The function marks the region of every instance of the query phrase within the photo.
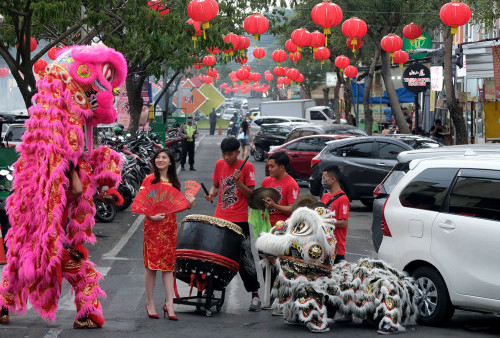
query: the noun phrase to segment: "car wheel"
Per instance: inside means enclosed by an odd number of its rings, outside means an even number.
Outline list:
[[[423,325],[439,325],[451,319],[455,309],[451,303],[446,285],[442,277],[435,269],[428,267],[420,267],[413,272],[412,276],[415,280],[414,284],[415,284],[418,290],[417,295],[417,302],[418,314],[417,321]]]
[[[262,148],[258,147],[257,146],[254,152],[253,156],[256,161],[260,161],[260,162],[264,161],[265,157],[264,150]]]
[[[362,204],[366,206],[370,211],[373,209],[373,200],[371,199],[361,199]]]

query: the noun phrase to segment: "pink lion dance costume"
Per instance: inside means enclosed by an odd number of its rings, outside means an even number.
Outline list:
[[[7,236],[8,252],[0,286],[0,323],[9,324],[9,312],[25,313],[28,299],[36,311],[46,320],[54,321],[60,296],[62,279],[68,280],[74,293],[77,312],[74,327],[102,327],[104,320],[99,298],[106,296],[97,281],[102,277],[88,260],[88,252],[82,245],[87,242],[94,244],[96,240],[92,232],[95,212],[93,196],[97,188],[105,186],[114,187],[119,183],[121,160],[119,154],[106,147],[92,148],[92,127],[100,123],[113,123],[116,117],[113,94],[126,77],[127,65],[123,55],[103,45],[90,46],[76,46],[63,50],[55,62],[46,68],[37,84],[38,92],[34,97],[36,104],[31,107],[22,144],[17,148],[21,156],[15,165],[14,193],[6,201],[11,228]],[[83,193],[74,201],[67,200],[66,192],[71,189],[67,175],[71,168],[78,168],[78,176],[81,182]]]

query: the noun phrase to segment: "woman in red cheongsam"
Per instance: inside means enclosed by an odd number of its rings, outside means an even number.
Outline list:
[[[156,271],[162,271],[162,278],[165,294],[166,301],[163,307],[164,315],[168,315],[169,319],[173,320],[177,320],[173,307],[174,285],[174,278],[173,273],[175,262],[175,253],[177,241],[177,225],[175,213],[169,213],[167,209],[165,213],[161,213],[153,216],[146,216],[144,223],[144,234],[143,253],[145,269],[145,287],[147,299],[146,309],[149,317],[155,319],[159,318],[155,308],[153,296],[156,275]],[[167,184],[177,189],[180,189],[180,185],[177,175],[173,154],[166,149],[160,149],[154,155],[152,159],[152,164],[153,174],[148,175],[144,180],[140,189],[148,188],[154,184]],[[193,205],[195,198],[189,194],[185,196],[191,207]]]

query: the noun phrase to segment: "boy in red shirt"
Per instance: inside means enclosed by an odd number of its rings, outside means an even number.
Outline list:
[[[284,221],[287,220],[292,212],[292,203],[297,199],[300,190],[298,185],[294,179],[291,176],[287,174],[286,170],[289,165],[289,158],[285,151],[280,151],[270,155],[267,162],[270,174],[270,176],[264,179],[261,186],[273,188],[280,193],[281,197],[277,204],[270,198],[264,200],[266,207],[269,211],[271,226],[273,226],[280,220]]]
[[[335,264],[341,261],[345,260],[345,253],[346,239],[350,206],[349,200],[346,194],[341,190],[338,178],[340,177],[338,168],[334,167],[323,172],[322,177],[322,184],[325,191],[328,191],[321,197],[321,202],[325,203],[330,210],[335,211],[335,218],[336,220],[334,234],[336,238],[337,242],[336,257],[334,262]]]
[[[244,160],[238,158],[240,151],[240,143],[235,137],[227,137],[221,143],[222,159],[218,160],[216,164],[213,176],[213,185],[208,195],[204,195],[207,201],[212,201],[218,194],[219,197],[214,217],[226,220],[236,224],[241,227],[242,231],[245,235],[245,239],[242,244],[242,252],[239,270],[240,275],[242,279],[246,290],[252,293],[252,299],[249,311],[260,311],[261,307],[261,303],[258,292],[260,285],[257,279],[257,274],[254,259],[251,248],[250,231],[248,221],[248,208],[247,199],[254,189],[255,185],[255,169],[252,163],[246,162],[240,172],[239,167],[243,164]]]

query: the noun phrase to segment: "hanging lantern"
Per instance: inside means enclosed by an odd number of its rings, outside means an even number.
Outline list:
[[[411,44],[413,44],[415,39],[418,39],[422,34],[422,28],[414,23],[410,23],[403,28],[403,35],[405,38],[410,40]]]
[[[47,67],[48,63],[44,59],[40,59],[36,61],[33,66],[34,70],[34,72],[40,75],[40,74],[44,72],[46,67]]]
[[[248,60],[248,58],[245,54],[242,54],[238,55],[235,59],[236,62],[241,64],[241,65],[245,64]]]
[[[367,26],[365,22],[358,18],[354,17],[345,21],[342,26],[342,32],[346,37],[351,38],[351,44],[356,47],[357,44],[357,40],[363,38],[367,31]],[[353,49],[353,53],[355,53],[355,49]]]
[[[299,74],[299,75],[295,81],[300,84],[301,83],[303,82],[305,78],[303,74]]]
[[[311,17],[314,23],[324,28],[324,35],[327,36],[332,33],[330,28],[337,25],[342,21],[343,15],[341,8],[337,4],[329,2],[323,2],[314,6],[311,12]],[[325,37],[325,47],[328,40]]]
[[[0,68],[0,77],[4,78],[8,76],[9,74],[9,70],[6,68]]]
[[[169,14],[169,10],[166,5],[161,2],[163,1],[157,0],[152,0],[148,1],[148,7],[150,11],[155,11],[159,12],[160,16],[161,17],[162,17],[167,14]]]
[[[248,65],[243,65],[239,68],[244,69],[245,69],[249,71],[250,73],[251,71],[251,67]]]
[[[253,56],[259,60],[259,64],[261,59],[265,56],[265,50],[262,48],[258,47],[253,50]]]
[[[282,83],[285,85],[290,85],[292,80],[291,79],[287,77],[283,77]]]
[[[453,1],[446,4],[441,7],[440,14],[441,19],[444,24],[451,27],[451,32],[454,37],[457,32],[459,27],[468,23],[471,17],[471,11],[469,7],[465,4],[457,0],[453,0]]]
[[[356,77],[358,73],[358,69],[355,67],[350,65],[345,68],[344,73],[347,77],[351,78],[351,79]]]
[[[296,52],[298,47],[297,46],[291,39],[288,39],[285,43],[285,48],[288,52],[292,53]]]
[[[253,81],[257,82],[260,81],[261,77],[261,74],[259,73],[253,73]]]
[[[214,68],[209,69],[207,71],[207,75],[213,78],[217,75],[217,70]]]
[[[203,58],[203,64],[208,67],[210,68],[211,67],[216,63],[216,58],[212,55],[208,55],[204,57]]]
[[[308,47],[310,44],[310,32],[303,28],[302,28],[294,30],[291,34],[291,39],[293,43],[297,45],[297,50],[301,52],[303,47]]]
[[[269,23],[268,19],[264,16],[260,14],[253,14],[244,19],[244,27],[245,31],[253,36],[254,43],[255,45],[255,41],[259,39],[261,34],[263,34],[267,31],[269,27]]]
[[[31,37],[30,40],[30,51],[32,52],[36,50],[37,46],[37,40],[33,37]]]
[[[229,49],[224,49],[226,56],[230,54],[231,58],[235,51],[239,49],[239,36],[233,33],[230,33],[223,37],[224,42],[232,44],[233,47],[227,48]]]
[[[207,47],[206,49],[211,55],[215,56],[215,54],[219,54],[220,53],[220,49],[217,47]]]
[[[327,60],[330,56],[330,50],[326,47],[323,46],[318,48],[317,49],[314,53],[314,58],[320,61],[321,61],[321,70],[323,65],[325,60]]]
[[[193,67],[194,65],[194,69],[195,68],[198,70],[202,69],[204,66],[202,62],[196,62],[198,63],[194,63]]]
[[[351,38],[347,38],[346,44],[349,49],[354,51],[359,49],[361,48],[363,44],[363,40],[362,39],[358,39],[356,45],[352,45],[352,40]]]
[[[290,68],[286,73],[285,75],[290,79],[293,81],[294,81],[298,78],[300,74],[299,70],[298,70],[294,68]]]
[[[324,34],[318,31],[313,31],[315,32],[310,33],[310,42],[309,46],[313,48],[313,52],[315,52],[318,47],[324,46],[326,45],[325,43],[326,39]]]
[[[402,50],[399,50],[394,53],[393,62],[399,64],[400,68],[402,68],[404,63],[405,63],[409,60],[409,56],[408,53]]]
[[[193,0],[188,4],[187,11],[189,17],[196,21],[201,22],[204,35],[204,38],[206,38],[205,34],[205,30],[209,28],[209,21],[213,19],[217,16],[219,10],[218,3],[214,0]]]
[[[222,83],[219,87],[219,88],[224,89],[225,89],[229,86],[228,85],[227,83]]]
[[[266,74],[265,76],[265,80],[269,82],[271,82],[274,78],[275,77],[271,74]]]
[[[185,22],[188,24],[192,26],[194,30],[194,32],[192,36],[192,40],[194,41],[194,47],[196,47],[196,42],[198,39],[197,37],[202,35],[203,34],[203,30],[201,28],[201,23],[192,19],[189,19]]]
[[[239,36],[239,43],[238,48],[240,51],[240,53],[244,53],[245,49],[246,49],[250,46],[250,42],[249,38],[248,38],[244,36]]]
[[[403,45],[403,41],[402,40],[398,35],[392,34],[387,34],[389,35],[384,36],[381,41],[381,46],[383,50],[390,53],[392,59],[393,56],[394,58],[394,52],[401,49]]]
[[[290,57],[289,55],[291,61],[292,61],[296,64],[301,58],[301,53],[297,51],[298,52],[290,53]]]
[[[242,67],[236,71],[236,76],[240,81],[244,81],[248,79],[250,72],[250,71]]]
[[[285,51],[280,49],[276,49],[278,50],[273,51],[272,55],[272,59],[276,62],[277,62],[278,66],[287,59],[287,55]]]
[[[335,62],[334,62],[336,67],[339,69],[341,74],[342,74],[343,70],[349,66],[350,62],[349,58],[345,57],[347,56],[339,55],[341,56],[336,57]]]
[[[60,47],[52,47],[48,52],[48,56],[51,60],[55,60],[57,56],[57,55],[61,49]]]
[[[210,76],[204,76],[203,78],[203,82],[207,84],[209,84],[213,82],[213,78]]]
[[[275,67],[273,71],[273,73],[277,76],[281,76],[285,74],[285,72],[284,68],[280,67]]]

